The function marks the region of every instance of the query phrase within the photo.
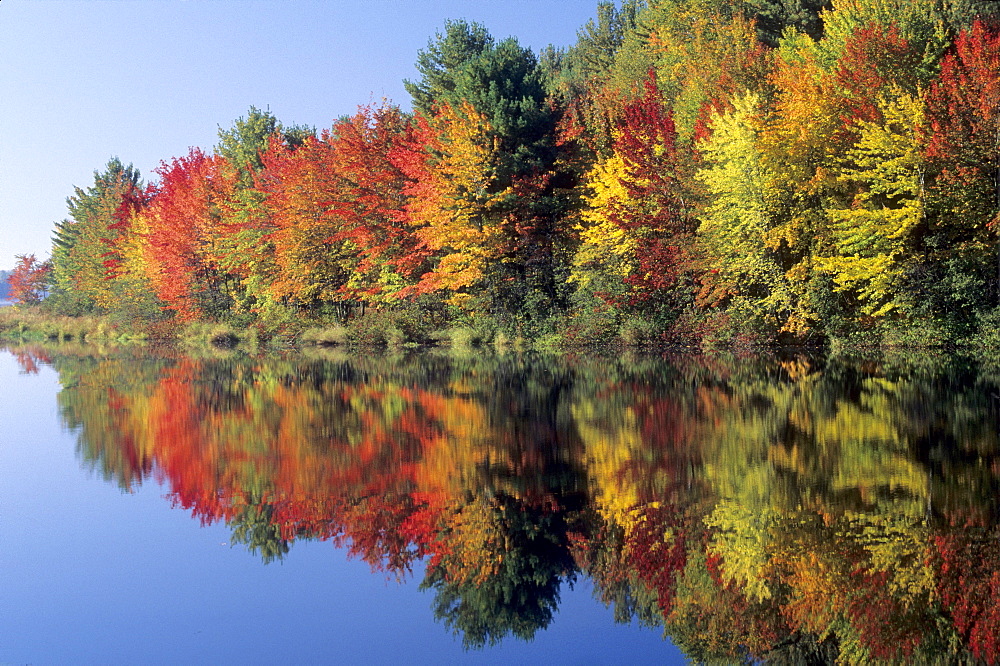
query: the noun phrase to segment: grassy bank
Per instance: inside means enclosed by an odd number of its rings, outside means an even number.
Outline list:
[[[72,317],[52,314],[30,307],[0,307],[0,339],[12,341],[114,341],[119,342],[142,341],[149,338],[148,332],[128,329],[116,324],[107,318],[91,316]]]
[[[498,351],[560,351],[592,349],[764,349],[790,345],[746,335],[722,335],[711,330],[708,335],[672,336],[656,332],[658,327],[632,318],[620,324],[582,329],[569,322],[552,327],[556,330],[532,335],[512,333],[486,318],[471,324],[456,324],[422,317],[411,311],[371,311],[342,323],[319,319],[284,322],[267,327],[261,323],[192,322],[184,324],[168,320],[150,324],[125,324],[107,316],[68,316],[55,314],[42,307],[0,307],[0,340],[16,342],[69,341],[112,342],[121,344],[157,341],[176,343],[190,350],[238,350],[250,353],[293,348],[378,348],[401,349],[424,347],[442,347],[457,350],[494,349]],[[1000,311],[980,320],[977,327],[960,335],[930,322],[874,326],[837,335],[790,344],[795,347],[824,347],[831,351],[873,352],[896,349],[927,350],[959,350],[977,356],[1000,356]]]

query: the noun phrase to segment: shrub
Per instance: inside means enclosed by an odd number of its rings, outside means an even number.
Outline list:
[[[350,334],[347,328],[338,324],[334,324],[327,326],[316,326],[305,329],[299,336],[298,340],[300,344],[308,346],[340,346],[348,344],[350,340]]]

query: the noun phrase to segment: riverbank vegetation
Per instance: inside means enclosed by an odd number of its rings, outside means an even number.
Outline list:
[[[320,344],[523,343],[562,346],[617,342],[628,344],[741,344],[846,342],[934,345],[982,339],[1000,317],[1000,24],[997,3],[968,0],[851,0],[774,3],[757,0],[630,0],[602,4],[571,47],[534,53],[512,38],[497,40],[480,24],[449,21],[417,56],[418,79],[408,82],[412,113],[388,101],[366,105],[322,130],[286,124],[255,108],[220,133],[216,147],[165,160],[149,182],[116,157],[68,199],[69,217],[56,225],[44,311],[52,316],[100,316],[116,327],[146,336],[216,326],[265,339],[291,335]]]

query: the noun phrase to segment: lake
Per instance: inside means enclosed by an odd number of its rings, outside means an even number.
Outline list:
[[[5,539],[0,550],[0,663],[528,663],[589,664],[772,661],[780,663],[1000,659],[1000,409],[1000,372],[996,365],[933,355],[850,358],[792,353],[769,355],[563,355],[425,352],[400,354],[317,351],[255,358],[226,352],[193,356],[174,351],[25,346],[0,350],[0,508]]]

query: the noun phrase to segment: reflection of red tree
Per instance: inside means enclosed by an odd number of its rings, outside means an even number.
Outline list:
[[[676,592],[677,581],[687,562],[687,525],[683,515],[676,507],[668,506],[657,507],[647,506],[637,510],[634,525],[627,531],[624,547],[628,554],[628,560],[641,581],[656,592],[660,610],[666,618],[671,612]]]
[[[642,439],[648,449],[656,452],[656,457],[630,460],[629,468],[621,470],[640,490],[640,500],[652,502],[660,501],[687,503],[693,497],[693,486],[703,487],[704,479],[694,478],[693,473],[701,464],[701,443],[696,434],[696,422],[691,417],[691,405],[667,396],[653,396],[640,386],[631,386],[630,391],[631,410],[637,415]]]
[[[176,366],[167,371],[158,383],[149,401],[149,420],[152,428],[159,482],[169,481],[175,504],[190,510],[206,524],[231,516],[230,507],[223,501],[224,493],[233,487],[224,477],[220,452],[212,446],[211,430],[206,418],[204,403],[200,404],[195,392],[198,385],[199,368],[197,363],[185,358]],[[225,466],[230,467],[239,462],[239,451],[225,457]]]
[[[303,537],[333,541],[378,569],[402,574],[414,559],[424,555],[433,538],[442,501],[440,493],[414,493],[413,474],[418,472],[422,449],[438,439],[435,398],[426,392],[401,389],[388,396],[385,388],[345,385],[318,399],[307,383],[279,382],[257,397],[251,381],[238,396],[227,395],[217,383],[203,381],[204,367],[188,358],[165,372],[151,393],[145,417],[150,425],[159,481],[169,483],[175,504],[190,511],[204,523],[233,519],[246,505],[267,504],[270,519],[285,541]],[[324,400],[355,407],[357,431],[365,434],[359,441],[334,431],[321,437]],[[378,406],[401,398],[406,406],[388,423]]]
[[[939,560],[938,594],[959,635],[975,657],[992,664],[1000,661],[1000,545],[997,532],[985,532],[980,529],[965,529],[934,537],[934,542]]]
[[[629,455],[608,466],[605,497],[616,497],[617,488],[635,488],[638,506],[591,506],[541,473],[554,460],[562,471],[585,453],[565,445],[566,433],[545,409],[512,404],[503,396],[494,412],[457,378],[446,389],[420,388],[381,378],[358,381],[327,380],[295,366],[179,360],[138,391],[88,391],[81,394],[99,403],[91,430],[114,435],[91,445],[120,479],[142,479],[154,463],[159,480],[169,482],[174,501],[205,522],[259,519],[283,542],[301,538],[331,540],[380,571],[404,576],[417,558],[427,558],[429,570],[446,583],[477,585],[501,573],[518,538],[526,554],[536,533],[549,537],[551,561],[566,553],[565,532],[578,567],[592,577],[602,599],[663,624],[671,635],[714,654],[737,655],[724,646],[738,644],[762,660],[794,643],[835,652],[835,636],[871,659],[918,660],[957,634],[977,659],[1000,661],[1000,548],[996,533],[980,526],[944,532],[928,540],[923,526],[905,553],[919,564],[928,550],[938,572],[935,589],[930,568],[915,587],[874,558],[868,538],[834,513],[796,509],[774,510],[774,526],[761,536],[766,563],[750,572],[767,580],[767,595],[748,595],[727,575],[704,517],[716,506],[696,472],[701,465],[700,430],[709,422],[725,423],[725,395],[659,396],[637,382],[601,394],[602,403],[631,413]],[[502,415],[539,411],[515,426]],[[113,364],[95,375],[123,376]],[[579,501],[580,513],[565,509],[570,501]]]
[[[852,577],[856,586],[848,608],[851,623],[859,633],[863,644],[872,658],[900,663],[910,662],[925,638],[935,632],[934,618],[925,607],[906,606],[896,595],[889,593],[890,574],[886,571],[870,572],[859,570]]]
[[[47,365],[51,364],[51,358],[47,352],[40,347],[22,347],[8,350],[14,357],[20,368],[22,374],[38,374],[41,365]]]

